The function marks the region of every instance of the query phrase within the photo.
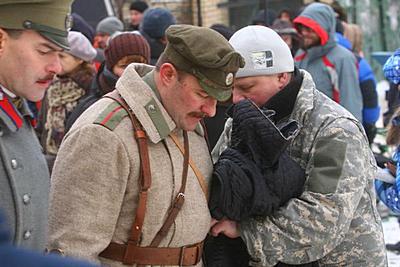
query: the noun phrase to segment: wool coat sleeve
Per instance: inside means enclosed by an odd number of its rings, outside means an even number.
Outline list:
[[[346,119],[338,119],[334,122],[320,131],[315,141],[307,167],[306,188],[301,196],[290,200],[286,206],[273,215],[265,218],[256,218],[240,222],[241,235],[245,242],[250,254],[255,261],[254,266],[274,266],[279,261],[290,264],[299,264],[319,260],[336,248],[342,241],[348,230],[356,209],[359,204],[362,193],[367,185],[368,173],[371,172],[370,152],[361,150],[365,146],[366,140],[355,123]]]
[[[130,163],[126,148],[115,133],[100,125],[90,124],[71,132],[64,140],[57,157],[52,176],[49,222],[49,236],[48,249],[60,249],[68,256],[88,259],[98,263],[98,254],[106,248],[111,241],[120,211],[121,204],[123,200],[130,168]]]
[[[362,123],[362,118],[363,100],[359,83],[358,77],[357,62],[354,56],[349,52],[349,56],[342,56],[338,61],[336,67],[337,72],[338,76],[338,83],[340,94],[340,104],[347,109]]]

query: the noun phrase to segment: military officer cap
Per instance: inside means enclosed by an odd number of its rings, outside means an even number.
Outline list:
[[[71,26],[71,19],[70,12],[71,0],[4,0],[0,0],[0,27],[7,29],[17,29],[26,30],[30,29],[38,32],[47,39],[59,46],[65,49],[69,48],[67,37],[68,37],[68,31]]]
[[[228,100],[231,95],[234,77],[239,68],[244,66],[244,60],[240,54],[236,52],[224,37],[216,31],[208,28],[189,25],[172,25],[166,31],[166,35],[168,42],[164,54],[168,59],[178,70],[187,72],[195,76],[198,80],[202,88],[211,96],[220,101]]]

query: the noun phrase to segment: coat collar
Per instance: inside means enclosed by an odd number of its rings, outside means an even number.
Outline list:
[[[32,113],[26,100],[22,98],[22,106],[19,111],[12,102],[9,96],[0,89],[0,119],[6,126],[11,132],[15,132],[23,126],[24,121],[23,117],[29,117],[33,126],[35,122],[33,113]]]
[[[118,81],[116,85],[117,90],[125,100],[144,128],[151,142],[158,143],[169,135],[176,127],[176,126],[172,119],[162,105],[156,94],[157,90],[152,82],[152,72],[155,67],[143,64],[134,63],[128,66]],[[141,77],[148,75],[144,80]]]
[[[295,120],[303,125],[307,125],[308,118],[310,111],[314,109],[315,90],[316,90],[314,82],[310,74],[306,70],[301,69],[300,71],[303,76],[303,80],[299,91],[297,95],[296,101],[291,115],[291,119]]]

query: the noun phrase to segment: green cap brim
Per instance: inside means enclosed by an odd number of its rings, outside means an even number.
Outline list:
[[[66,50],[70,50],[70,47],[68,41],[68,37],[55,34],[51,34],[53,33],[39,31],[40,34],[48,40],[60,47]]]
[[[202,80],[198,78],[197,80],[198,80],[200,85],[208,94],[216,99],[221,102],[227,101],[231,96],[232,95],[232,91],[230,90],[223,90],[212,87],[203,82]]]

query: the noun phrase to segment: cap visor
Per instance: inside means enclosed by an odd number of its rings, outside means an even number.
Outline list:
[[[48,40],[60,47],[66,50],[70,50],[69,44],[68,41],[68,37],[63,36],[46,32],[42,32],[40,31],[39,33]]]

